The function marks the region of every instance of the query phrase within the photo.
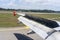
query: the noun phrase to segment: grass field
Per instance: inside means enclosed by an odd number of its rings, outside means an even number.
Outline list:
[[[0,27],[20,27],[25,26],[25,25],[21,23],[19,25],[18,23],[18,19],[17,21],[18,15],[17,16],[13,16],[12,13],[13,12],[7,12],[9,13],[4,12],[6,13],[2,12],[2,14],[0,11]],[[41,17],[49,19],[52,19],[60,21],[60,14],[31,14],[32,16]],[[57,19],[54,19],[55,18]]]
[[[49,19],[60,21],[60,14],[31,14],[31,15],[36,17],[40,17],[44,18]]]
[[[10,13],[0,13],[0,27],[18,27],[23,25],[24,26],[22,23],[18,24],[18,19],[17,21],[18,16],[14,16]]]

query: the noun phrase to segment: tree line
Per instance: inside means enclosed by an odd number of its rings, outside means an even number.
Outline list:
[[[0,8],[0,10],[7,11],[17,11],[28,12],[38,12],[49,13],[60,13],[60,11],[48,10],[44,9],[46,10],[32,10],[20,9],[10,9]]]

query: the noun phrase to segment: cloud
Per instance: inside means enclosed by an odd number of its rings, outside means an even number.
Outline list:
[[[35,3],[42,0],[25,0],[25,2],[34,3]]]
[[[16,5],[15,2],[17,0],[10,0],[10,3],[9,1],[8,6],[15,6]]]
[[[8,3],[10,1],[8,0],[0,0],[0,4],[3,4],[1,5]]]
[[[21,2],[22,5],[23,3],[22,7],[26,9],[50,9],[54,10],[58,10],[60,9],[56,9],[60,7],[60,0],[23,0],[19,2]],[[24,6],[23,7],[23,5],[24,5]]]
[[[1,0],[0,1],[3,2],[4,2],[4,0]],[[7,1],[9,0],[5,0],[6,1]]]
[[[19,8],[22,9],[20,8],[25,9],[52,9],[56,10],[54,9],[58,10],[59,9],[56,9],[60,7],[60,0],[0,0],[0,8],[2,6],[3,7],[4,7],[8,8],[6,7],[11,8]],[[1,4],[2,4],[3,5],[1,5]]]
[[[60,4],[60,1],[58,0],[23,0],[27,3],[31,3],[32,5],[32,3],[36,4],[40,3],[38,4],[45,4],[43,5],[51,4],[49,5],[56,4]]]

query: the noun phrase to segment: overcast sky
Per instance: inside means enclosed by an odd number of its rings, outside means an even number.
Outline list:
[[[41,10],[45,9],[54,10],[59,10],[60,12],[60,0],[0,0],[0,7],[5,8],[9,8],[22,9],[43,9]]]

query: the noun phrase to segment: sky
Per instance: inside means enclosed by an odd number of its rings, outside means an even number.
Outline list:
[[[6,8],[19,9],[29,9],[27,10],[32,9],[41,10],[39,9],[44,10],[44,9],[53,10],[60,11],[60,0],[0,0],[0,7],[2,8]]]

